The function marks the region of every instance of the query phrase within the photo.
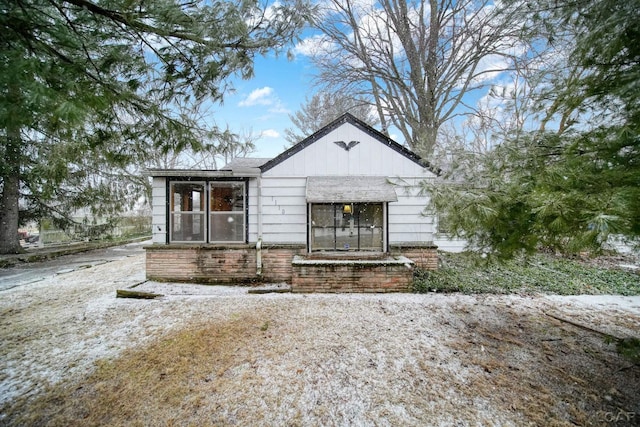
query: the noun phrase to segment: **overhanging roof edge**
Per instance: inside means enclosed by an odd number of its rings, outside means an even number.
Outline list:
[[[357,176],[335,177],[313,176],[307,178],[305,194],[306,201],[309,203],[332,203],[355,202],[390,202],[398,200],[394,185],[384,177]]]
[[[228,170],[224,171],[218,170],[204,170],[182,169],[145,169],[142,174],[149,177],[188,177],[211,178],[218,178],[231,177],[240,178],[247,177],[245,178],[259,177],[261,172],[259,168],[243,168],[245,169]]]

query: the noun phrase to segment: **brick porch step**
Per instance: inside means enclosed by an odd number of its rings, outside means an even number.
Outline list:
[[[413,276],[414,262],[403,256],[388,256],[375,259],[360,259],[351,257],[341,258],[330,256],[323,258],[315,254],[311,256],[295,255],[292,261],[293,272],[291,286],[293,292],[300,293],[323,292],[327,293],[348,292],[370,293],[393,292],[410,292]]]

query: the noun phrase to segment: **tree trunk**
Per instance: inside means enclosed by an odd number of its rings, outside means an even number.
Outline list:
[[[16,164],[19,157],[19,152],[18,143],[10,136],[6,147],[3,160],[7,171],[2,178],[1,189],[2,193],[0,197],[0,254],[19,253],[23,251],[18,236],[19,214],[19,193],[20,187],[19,166]]]
[[[20,136],[20,129],[17,123],[9,120],[6,130],[6,144],[2,156],[2,164],[0,168],[2,175],[0,179],[0,254],[18,253],[23,252],[18,236],[19,216],[20,174],[21,155],[20,148],[21,143]],[[17,98],[19,93],[15,85],[9,87],[9,94],[12,101],[17,102]]]

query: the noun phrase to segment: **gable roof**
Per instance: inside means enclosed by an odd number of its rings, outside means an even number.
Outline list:
[[[386,135],[378,131],[372,127],[349,113],[346,113],[335,120],[295,145],[291,147],[274,158],[258,167],[264,173],[307,147],[342,125],[348,123],[363,131],[381,143],[389,147],[403,156],[421,166],[429,169],[438,174],[427,161],[422,160],[418,155],[393,140]]]

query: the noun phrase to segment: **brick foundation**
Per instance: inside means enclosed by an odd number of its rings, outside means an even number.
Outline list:
[[[146,247],[146,277],[150,280],[220,284],[240,284],[264,281],[277,282],[290,282],[292,278],[292,268],[291,261],[295,255],[305,251],[305,247],[293,246],[276,246],[262,247],[262,275],[257,274],[256,250],[254,245],[153,245]]]
[[[148,280],[219,284],[248,284],[258,282],[283,282],[290,283],[294,292],[405,292],[411,289],[413,268],[436,269],[438,260],[436,246],[421,246],[400,245],[391,247],[391,255],[341,254],[327,255],[322,253],[307,255],[305,247],[297,245],[280,245],[262,246],[262,274],[258,275],[255,245],[173,245],[152,245],[146,247],[146,276]]]
[[[367,292],[371,293],[380,292],[408,292],[411,288],[414,265],[412,261],[404,257],[391,258],[391,257],[375,260],[339,259],[326,259],[311,257],[296,256],[293,261],[293,276],[291,284],[293,292],[305,293],[312,292]]]

